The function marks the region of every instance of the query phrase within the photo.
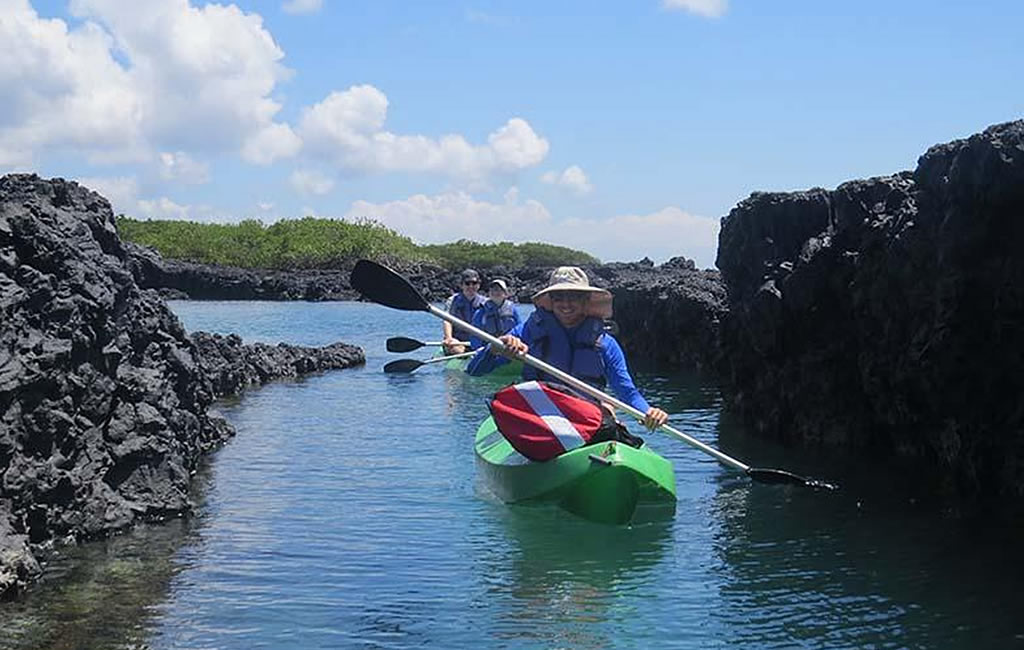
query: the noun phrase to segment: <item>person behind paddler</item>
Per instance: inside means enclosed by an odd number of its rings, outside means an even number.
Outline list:
[[[487,286],[488,299],[484,303],[473,315],[472,324],[496,337],[504,335],[522,322],[515,303],[509,296],[508,286],[506,281],[500,277],[490,281]],[[483,341],[474,336],[470,338],[473,350],[483,346]]]
[[[547,286],[532,297],[536,310],[525,321],[499,338],[505,346],[505,353],[499,354],[490,346],[480,348],[466,369],[470,375],[483,375],[506,363],[512,358],[527,353],[600,389],[610,388],[618,398],[645,414],[644,425],[651,430],[667,422],[667,412],[649,405],[636,386],[629,372],[624,354],[618,342],[604,327],[604,320],[612,316],[612,294],[605,289],[591,286],[585,272],[577,267],[566,266],[553,269]],[[524,380],[557,380],[525,364],[522,372]]]
[[[480,277],[476,270],[468,268],[461,272],[461,290],[450,297],[445,304],[445,310],[449,313],[466,322],[472,322],[474,312],[483,305],[486,299],[479,291],[480,285]],[[442,344],[445,354],[459,354],[466,351],[466,346],[461,344],[460,341],[468,341],[470,334],[461,330],[453,331],[452,325],[444,320]],[[456,334],[460,338],[455,338]]]

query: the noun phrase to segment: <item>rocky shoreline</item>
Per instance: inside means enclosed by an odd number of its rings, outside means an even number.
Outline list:
[[[342,369],[364,364],[365,356],[362,348],[339,342],[324,347],[308,347],[282,343],[271,345],[262,343],[244,344],[239,336],[196,332],[190,336],[198,357],[199,366],[205,377],[209,379],[215,398],[237,395],[247,388],[261,385],[277,379],[292,379],[327,370]]]
[[[614,318],[620,327],[619,338],[630,354],[631,361],[662,369],[679,368],[711,369],[716,364],[718,332],[721,319],[727,310],[725,287],[717,270],[698,270],[690,259],[679,257],[657,266],[648,260],[630,263],[614,263],[584,267],[594,285],[611,289],[615,295]],[[152,249],[126,243],[132,271],[139,286],[157,290],[168,299],[276,300],[357,300],[362,297],[350,287],[348,279],[355,259],[335,270],[294,271],[254,270],[206,265],[164,259]],[[410,264],[391,261],[390,265],[410,280],[429,301],[442,302],[459,286],[459,271],[426,264]],[[507,279],[517,302],[528,303],[532,295],[546,284],[551,267],[523,268],[496,267],[481,270],[485,279],[499,277]]]
[[[845,183],[833,191],[818,189],[786,194],[755,194],[735,207],[723,222],[717,263],[728,290],[729,311],[722,323],[720,376],[726,401],[757,431],[793,443],[838,445],[878,456],[905,458],[952,493],[1021,503],[1024,492],[1024,373],[1024,220],[1024,120],[996,125],[972,137],[929,148],[913,172]]]
[[[40,572],[39,558],[56,545],[110,535],[139,521],[179,516],[189,511],[188,488],[201,457],[234,435],[232,427],[212,409],[214,399],[271,379],[364,363],[362,350],[339,343],[323,349],[242,344],[240,338],[188,333],[156,292],[139,288],[132,276],[127,250],[118,237],[110,206],[102,197],[74,183],[26,175],[0,177],[0,440],[0,597],[17,593]]]

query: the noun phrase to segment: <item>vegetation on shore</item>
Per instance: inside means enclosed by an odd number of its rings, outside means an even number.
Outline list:
[[[279,269],[320,269],[336,267],[348,260],[364,257],[436,264],[445,268],[456,269],[467,267],[489,268],[499,265],[512,267],[598,264],[599,260],[584,252],[564,247],[541,243],[514,244],[510,242],[483,244],[465,240],[444,244],[420,245],[373,220],[352,221],[309,217],[296,220],[282,220],[268,226],[257,220],[246,220],[233,224],[202,223],[173,220],[139,220],[119,215],[117,224],[121,237],[128,241],[154,248],[165,258],[201,263],[248,268]]]
[[[506,242],[483,244],[463,239],[451,243],[419,246],[429,259],[446,268],[459,269],[468,267],[481,268],[489,268],[501,265],[514,268],[571,265],[586,265],[599,264],[600,260],[582,251],[544,243],[532,242],[517,244]]]

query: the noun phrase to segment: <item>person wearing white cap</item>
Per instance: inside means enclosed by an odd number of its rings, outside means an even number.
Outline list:
[[[668,420],[667,413],[649,405],[635,385],[627,366],[624,354],[618,342],[604,327],[604,320],[612,316],[612,294],[605,289],[591,286],[585,273],[581,268],[565,266],[554,269],[550,275],[548,285],[533,296],[535,311],[527,320],[499,338],[507,348],[504,355],[497,354],[489,347],[482,348],[471,360],[466,371],[472,375],[486,374],[518,355],[529,353],[551,365],[599,388],[609,387],[618,398],[646,414],[644,425],[653,430]],[[522,378],[546,380],[553,379],[525,364]]]
[[[497,278],[490,281],[487,286],[488,294],[488,299],[473,315],[472,324],[477,327],[497,337],[505,334],[522,322],[515,304],[512,299],[508,297],[508,285],[504,279]],[[474,349],[480,348],[484,343],[477,337],[473,336],[470,340]]]
[[[479,293],[480,283],[480,276],[476,270],[468,268],[461,272],[461,291],[453,295],[446,301],[445,310],[465,322],[471,322],[475,311],[482,306],[486,298]],[[445,354],[459,354],[466,351],[465,346],[459,343],[460,339],[454,338],[458,336],[463,337],[463,341],[470,336],[468,332],[453,329],[452,325],[447,321],[443,321],[443,334],[442,343]]]

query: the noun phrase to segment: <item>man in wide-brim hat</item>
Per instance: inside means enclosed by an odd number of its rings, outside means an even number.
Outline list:
[[[668,417],[664,411],[650,406],[640,393],[630,375],[622,349],[616,339],[606,331],[604,320],[612,316],[612,295],[608,290],[590,285],[586,273],[578,267],[564,266],[552,270],[547,286],[533,296],[535,311],[526,321],[499,338],[505,345],[505,352],[500,354],[488,347],[481,349],[468,365],[467,372],[472,375],[486,374],[516,356],[528,353],[553,366],[601,389],[610,388],[618,398],[646,414],[644,425],[653,429],[665,423]],[[554,379],[528,365],[523,366],[523,379],[549,380]]]

